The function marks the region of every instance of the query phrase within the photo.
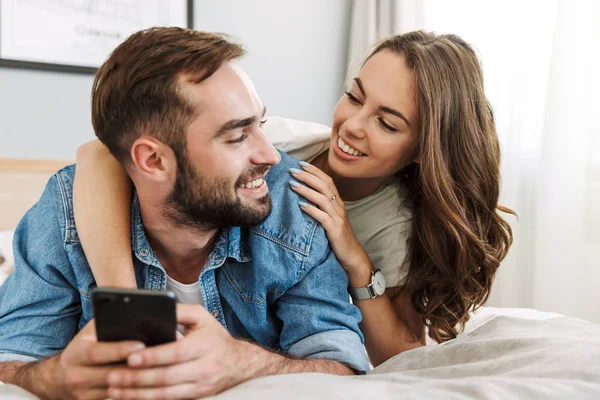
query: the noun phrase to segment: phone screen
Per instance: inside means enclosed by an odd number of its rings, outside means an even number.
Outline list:
[[[143,342],[147,346],[152,346],[167,343],[175,340],[177,324],[176,319],[176,300],[173,292],[138,289],[131,290],[127,289],[97,288],[92,291],[92,302],[98,340],[107,342],[134,340]]]

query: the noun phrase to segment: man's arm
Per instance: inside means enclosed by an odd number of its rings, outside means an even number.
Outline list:
[[[281,374],[304,373],[313,372],[340,375],[355,375],[354,370],[336,361],[313,359],[294,359],[287,356],[269,351],[253,343],[247,342],[242,342],[237,344],[240,346],[240,365],[246,366],[244,381],[260,377]],[[253,360],[251,363],[243,363],[243,359]]]
[[[59,219],[64,220],[63,201],[57,177],[53,175],[39,201],[24,216],[15,230],[13,246],[14,250],[15,267],[7,283],[6,292],[0,305],[0,361],[32,361],[50,356],[65,348],[75,334],[81,313],[81,295],[76,287],[76,279],[64,246],[64,236],[60,229],[66,225],[59,223]]]
[[[298,360],[274,353],[248,342],[233,338],[213,316],[200,305],[177,304],[177,321],[186,327],[186,336],[176,342],[149,348],[133,353],[128,359],[128,365],[133,368],[117,367],[108,376],[109,389],[108,397],[116,399],[125,398],[159,398],[165,400],[195,398],[213,395],[248,380],[269,375],[308,372],[318,372],[345,375],[354,374],[351,369],[337,362],[328,360]]]
[[[16,229],[14,240],[15,268],[7,282],[7,288],[0,307],[0,381],[16,384],[42,397],[45,393],[52,395],[52,386],[56,384],[56,356],[44,361],[38,360],[54,355],[66,346],[74,335],[81,312],[80,293],[72,286],[75,279],[64,246],[64,241],[59,220],[64,218],[62,195],[55,175],[49,181],[39,201],[25,215]]]
[[[54,356],[46,360],[34,362],[13,361],[0,363],[0,375],[4,383],[17,385],[43,399],[57,399],[68,398],[65,393],[58,390],[57,381],[59,369],[58,356]]]
[[[81,330],[69,344],[63,352],[45,360],[32,362],[14,361],[0,363],[0,374],[4,382],[19,386],[43,399],[49,400],[78,398],[103,399],[108,398],[108,376],[115,364],[126,360],[129,355],[145,347],[141,342],[98,342],[96,338],[95,324],[92,320],[85,328]]]
[[[361,314],[355,306],[349,303],[348,286],[348,278],[329,246],[322,227],[318,225],[314,234],[310,254],[307,260],[307,264],[301,274],[299,281],[277,300],[277,315],[283,324],[280,339],[281,348],[292,357],[300,359],[319,359],[336,361],[345,365],[360,373],[366,373],[370,369],[363,344],[363,337],[358,325],[361,321]]]

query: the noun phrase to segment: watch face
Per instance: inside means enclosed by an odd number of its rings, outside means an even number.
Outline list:
[[[385,278],[382,272],[378,270],[374,273],[373,280],[373,289],[376,295],[382,295],[385,291],[386,287],[386,283]]]

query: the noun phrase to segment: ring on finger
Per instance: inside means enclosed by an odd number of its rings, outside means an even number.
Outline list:
[[[336,200],[337,198],[337,197],[335,194],[331,196],[330,201],[332,202]]]

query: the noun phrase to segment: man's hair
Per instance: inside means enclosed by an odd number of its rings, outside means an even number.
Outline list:
[[[131,161],[130,150],[133,143],[143,134],[152,136],[171,147],[177,154],[185,154],[185,132],[200,110],[183,93],[179,83],[182,79],[195,85],[210,77],[223,63],[243,56],[245,52],[242,46],[223,34],[211,33],[173,27],[154,27],[134,33],[114,50],[96,73],[92,90],[92,122],[96,135],[122,165],[128,167]]]

